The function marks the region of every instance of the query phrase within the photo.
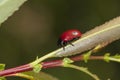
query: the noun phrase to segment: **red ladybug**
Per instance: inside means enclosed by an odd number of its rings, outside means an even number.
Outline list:
[[[72,30],[68,30],[62,33],[59,38],[57,44],[58,42],[58,46],[62,46],[64,50],[64,46],[68,45],[66,44],[72,44],[70,45],[74,46],[71,42],[80,38],[82,34],[81,33],[79,30],[75,29],[70,29]]]

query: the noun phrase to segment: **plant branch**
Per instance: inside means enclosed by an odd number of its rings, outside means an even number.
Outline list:
[[[25,64],[27,65],[24,65],[17,67],[9,69],[8,69],[1,71],[0,72],[0,76],[9,76],[9,75],[18,73],[28,71],[34,70],[33,69],[29,64]],[[41,64],[43,69],[57,67],[62,66],[63,61],[61,60],[55,60],[51,61],[43,62]],[[83,61],[84,59],[84,57],[80,55],[81,56],[76,56],[69,59],[73,60],[74,62],[79,61]],[[90,56],[89,60],[102,60],[105,58],[102,56]]]
[[[31,68],[29,64],[25,64],[27,65],[23,65],[18,67],[5,70],[0,72],[0,76],[8,77],[9,76],[17,76],[22,77],[29,78],[33,79],[27,75],[22,74],[19,72],[24,72],[33,70],[32,67]],[[63,67],[63,63],[64,63],[62,59],[60,60],[55,60],[51,61],[43,62],[41,64],[43,67],[43,69],[50,68],[59,67]],[[70,59],[74,61],[74,62],[79,61],[83,61],[84,60],[84,56],[80,55],[80,56],[71,57]],[[88,59],[91,60],[103,60],[104,59],[103,56],[92,56]],[[89,73],[88,71],[87,75]],[[89,75],[91,76],[90,73]]]
[[[93,74],[89,71],[88,70],[87,68],[81,67],[71,64],[67,64],[67,67],[76,69],[85,73],[92,77],[92,78],[96,80],[100,80],[97,75]]]
[[[22,72],[30,71],[34,69],[28,64],[24,64],[26,65],[19,66],[14,68],[8,69],[1,71],[0,72],[0,76],[3,77],[12,76],[16,76],[14,75]],[[62,59],[58,60],[55,60],[44,62],[41,63],[42,67],[42,69],[52,68],[57,67],[63,67],[63,63],[64,63]],[[97,60],[110,61],[114,61],[119,62],[120,60],[120,55],[111,56],[107,56],[107,58],[105,54],[104,56],[90,56],[88,60]],[[84,59],[84,55],[76,55],[78,56],[71,57],[70,60],[72,60],[73,62],[82,61],[86,61]]]
[[[17,76],[20,77],[31,80],[35,80],[34,77],[23,73],[18,73],[13,75],[13,76]]]

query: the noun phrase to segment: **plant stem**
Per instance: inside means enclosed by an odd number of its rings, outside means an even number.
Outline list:
[[[31,67],[30,64],[26,64],[24,65],[13,68],[8,69],[1,71],[0,72],[0,76],[7,76],[11,74],[14,74],[22,72],[34,70],[33,69],[32,65]],[[63,61],[61,60],[53,60],[51,61],[43,62],[40,64],[44,67],[42,67],[43,69],[57,67],[62,66]],[[83,61],[84,59],[82,55],[78,56],[79,55],[69,58],[75,62],[78,61]],[[90,56],[89,60],[104,60],[104,56]]]
[[[117,62],[120,62],[120,59],[112,58],[114,57],[109,57],[109,60]]]
[[[29,64],[27,64],[17,67],[8,69],[1,71],[0,72],[0,76],[9,76],[9,75],[18,73],[32,70],[32,69]]]
[[[49,53],[46,55],[30,63],[30,66],[33,67],[38,64],[44,60],[48,58],[54,57],[54,56],[56,53],[56,51]]]
[[[96,76],[94,73],[93,75],[90,71],[89,72],[87,68],[81,67],[71,64],[67,64],[67,67],[76,69],[81,71],[89,75],[96,80],[101,80],[97,77],[99,76]]]
[[[14,74],[14,76],[20,77],[31,80],[34,80],[33,76],[31,76],[26,74],[20,73],[16,73],[18,74]]]

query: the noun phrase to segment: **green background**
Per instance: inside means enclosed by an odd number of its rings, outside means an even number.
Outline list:
[[[5,63],[7,68],[13,67],[28,63],[34,60],[35,60],[36,56],[42,56],[49,52],[54,50],[58,48],[56,44],[58,38],[60,34],[64,31],[68,29],[78,29],[83,33],[95,27],[96,26],[100,25],[109,20],[120,15],[120,0],[29,0],[20,8],[21,9],[13,14],[6,22],[2,24],[0,31],[0,63]],[[101,61],[89,61],[88,63],[80,62],[74,63],[81,66],[83,66],[88,67],[90,71],[97,74],[101,79],[102,80],[106,80],[111,77],[111,80],[119,80],[120,76],[120,64],[115,62],[105,63],[107,62]],[[43,70],[43,71],[52,75],[56,77],[61,80],[93,80],[93,79],[84,73],[73,69],[66,68],[62,68],[58,67],[60,68],[55,68]],[[115,42],[111,44],[98,53],[96,54],[98,55],[102,55],[107,52],[109,52],[112,54],[120,53],[120,43],[119,41],[115,41]],[[22,78],[9,78],[9,80],[13,80],[20,79]]]

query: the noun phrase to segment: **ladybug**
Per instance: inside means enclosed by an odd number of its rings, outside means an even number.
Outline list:
[[[57,44],[59,46],[63,47],[64,51],[66,49],[64,47],[68,44],[72,45],[73,46],[74,46],[71,42],[80,38],[82,34],[81,33],[79,30],[75,29],[70,29],[72,30],[68,30],[62,33],[59,38]]]

